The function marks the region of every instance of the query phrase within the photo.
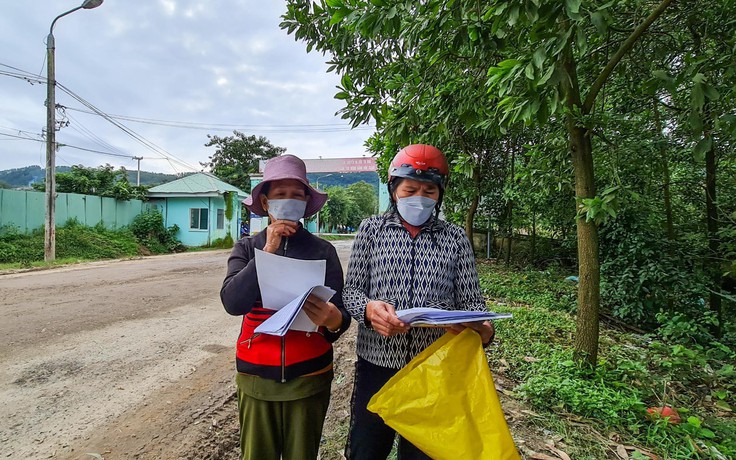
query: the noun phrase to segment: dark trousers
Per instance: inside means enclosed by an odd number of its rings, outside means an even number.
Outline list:
[[[238,403],[239,407],[241,460],[317,460],[324,419],[327,412],[330,396],[329,389],[315,395],[291,401],[265,401],[248,396],[238,386]]]
[[[391,452],[396,433],[393,429],[386,425],[378,415],[367,410],[367,405],[371,397],[380,390],[383,386],[398,370],[377,366],[358,357],[355,367],[354,386],[352,396],[350,429],[345,453],[345,457],[349,460],[385,460]],[[398,454],[398,460],[432,460],[428,456],[402,437],[399,437]]]

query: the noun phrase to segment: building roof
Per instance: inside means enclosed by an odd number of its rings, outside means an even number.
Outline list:
[[[213,175],[208,173],[195,173],[167,183],[153,187],[148,190],[148,198],[155,198],[178,197],[208,197],[219,196],[226,192],[233,192],[237,193],[239,198],[245,198],[249,196],[247,193],[219,179]]]

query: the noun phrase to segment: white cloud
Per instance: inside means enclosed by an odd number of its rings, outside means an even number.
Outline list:
[[[162,7],[166,15],[171,15],[175,14],[176,10],[176,2],[173,0],[159,0],[159,3]]]
[[[141,165],[143,169],[162,172],[181,171],[184,167],[163,159],[162,150],[196,167],[214,152],[205,146],[207,134],[230,135],[233,129],[266,137],[274,144],[306,158],[318,157],[361,156],[364,152],[363,144],[373,130],[344,131],[350,124],[334,115],[343,105],[333,98],[340,77],[326,73],[325,58],[317,53],[306,54],[305,44],[296,41],[278,26],[285,7],[282,2],[255,0],[230,1],[221,7],[219,2],[160,0],[156,2],[117,0],[106,0],[98,9],[78,11],[63,18],[55,26],[57,81],[105,113],[133,117],[144,121],[117,120],[158,148],[149,148],[98,116],[71,109],[89,110],[83,103],[59,90],[56,102],[69,108],[71,126],[56,133],[58,142],[94,150],[148,158]],[[0,16],[0,42],[13,45],[0,48],[0,70],[8,70],[8,65],[45,77],[45,38],[53,17],[75,6],[75,0],[39,0],[35,2],[8,2]],[[45,124],[45,85],[0,75],[0,170],[43,163],[44,143],[20,140],[11,142],[1,135],[11,133],[3,127],[40,134]],[[61,147],[58,164],[80,164],[95,166],[107,163],[129,167],[136,161]],[[159,125],[157,120],[200,124],[185,128]],[[321,125],[326,129],[308,130],[302,125]]]

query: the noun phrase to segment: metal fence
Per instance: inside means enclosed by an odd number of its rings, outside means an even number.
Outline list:
[[[113,198],[67,193],[57,193],[55,218],[57,226],[63,226],[69,219],[75,219],[83,225],[92,226],[102,223],[106,228],[115,229],[130,225],[134,218],[148,207],[142,200],[117,200]],[[35,191],[21,191],[0,189],[0,227],[7,226],[16,227],[20,232],[27,233],[44,226],[45,210],[44,193]]]

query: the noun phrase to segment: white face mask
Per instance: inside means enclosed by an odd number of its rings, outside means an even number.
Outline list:
[[[295,199],[276,199],[272,200],[268,200],[268,212],[274,219],[279,220],[299,221],[304,215],[307,203],[306,201]]]
[[[430,217],[435,208],[437,201],[428,197],[418,196],[411,196],[409,197],[397,199],[397,209],[401,217],[409,224],[415,226],[420,226],[429,220]]]

